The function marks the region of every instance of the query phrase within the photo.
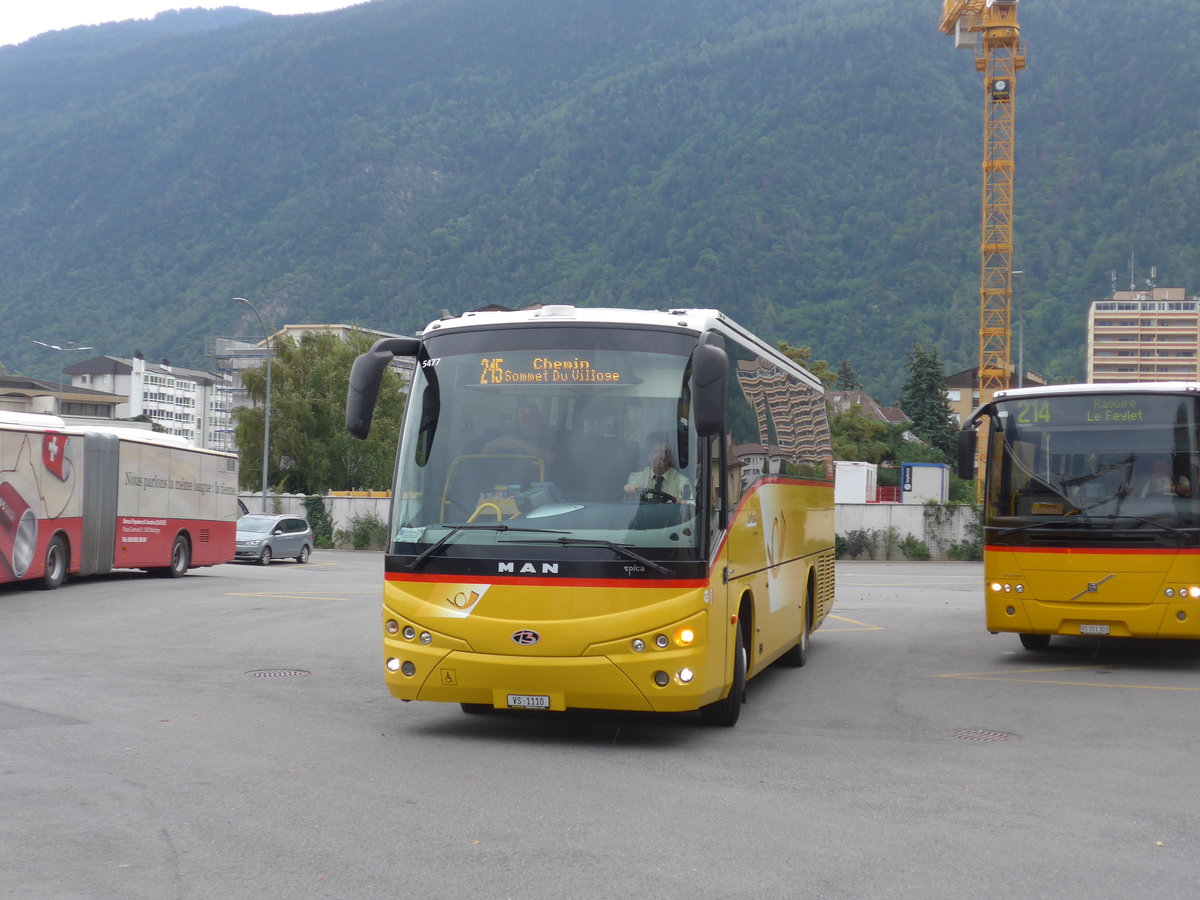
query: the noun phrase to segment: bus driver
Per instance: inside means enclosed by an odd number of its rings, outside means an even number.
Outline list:
[[[664,433],[657,433],[651,437],[648,447],[648,465],[641,470],[630,474],[624,487],[626,499],[632,499],[636,496],[648,495],[647,499],[674,502],[691,499],[692,488],[688,480],[676,467],[673,454],[668,436]]]

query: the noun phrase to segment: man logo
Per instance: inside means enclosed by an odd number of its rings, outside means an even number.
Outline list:
[[[540,635],[536,632],[528,629],[525,629],[514,632],[511,638],[515,643],[525,646],[530,646],[536,644],[540,641]]]

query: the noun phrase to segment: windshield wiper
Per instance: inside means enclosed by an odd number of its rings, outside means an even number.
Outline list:
[[[1109,515],[1095,514],[1088,514],[1081,516],[1073,516],[1029,523],[999,531],[995,537],[1004,537],[1024,531],[1056,526],[1067,528],[1078,525],[1090,527],[1094,525],[1093,519],[1098,519],[1110,521],[1117,519],[1130,519],[1187,537],[1192,537],[1194,533],[1200,530],[1196,528],[1182,529],[1142,516],[1126,514],[1113,514]]]
[[[1029,530],[1062,525],[1071,525],[1077,522],[1084,522],[1090,525],[1090,519],[1086,517],[1071,517],[1070,521],[1059,518],[1049,520],[1032,522],[1002,530],[997,533],[996,537],[1005,537],[1009,535]]]
[[[1186,537],[1190,537],[1200,529],[1194,528],[1178,528],[1159,521],[1138,515],[1124,514],[1112,514],[1098,517],[1109,519],[1131,519],[1141,523],[1151,525],[1163,530],[1167,530]]]
[[[446,534],[419,554],[407,567],[411,571],[416,570],[430,557],[437,552],[454,536],[464,531],[471,530],[481,530],[497,532],[517,531],[535,533],[561,534],[565,532],[546,529],[517,527],[510,526],[502,523],[495,524],[464,524],[447,526],[449,529]]]
[[[563,546],[599,546],[608,548],[615,552],[663,574],[673,574],[671,570],[633,551],[630,546],[602,539],[594,539],[561,537],[554,539],[537,539],[506,541],[502,541],[498,543],[520,543],[525,544],[548,543],[557,543]]]

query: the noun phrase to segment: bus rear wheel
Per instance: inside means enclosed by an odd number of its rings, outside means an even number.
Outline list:
[[[65,542],[61,536],[54,536],[47,546],[43,576],[40,581],[40,587],[46,590],[51,590],[57,588],[65,581],[68,565],[68,555]]]
[[[170,565],[165,569],[164,574],[173,578],[179,578],[185,575],[189,566],[190,558],[190,549],[187,539],[179,534],[173,542]]]
[[[1021,633],[1019,637],[1022,645],[1025,649],[1033,651],[1040,651],[1045,650],[1049,647],[1050,641],[1050,635]]]
[[[811,592],[807,592],[802,623],[802,631],[795,644],[779,658],[779,663],[785,667],[799,668],[805,665],[808,657],[813,606]]]
[[[701,708],[700,713],[703,720],[708,725],[724,727],[732,727],[739,719],[741,706],[744,702],[747,666],[747,655],[743,639],[742,630],[739,624],[736,633],[734,655],[734,665],[733,678],[728,695],[723,699]]]

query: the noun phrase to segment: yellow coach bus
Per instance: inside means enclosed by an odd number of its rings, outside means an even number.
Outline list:
[[[973,466],[975,430],[984,415],[990,419],[984,522],[986,625],[991,632],[1017,632],[1026,649],[1046,649],[1053,635],[1087,635],[1156,638],[1200,638],[1200,508],[1197,501],[1198,473],[1197,427],[1200,384],[1176,382],[1067,385],[1000,391],[965,423],[959,446],[959,474],[967,475]]]
[[[803,666],[812,632],[822,623],[834,599],[834,522],[832,454],[820,380],[716,311],[685,309],[662,312],[549,306],[516,312],[481,311],[431,322],[418,338],[383,339],[354,362],[348,394],[347,429],[360,438],[367,434],[383,370],[397,357],[414,358],[416,367],[398,445],[383,602],[384,677],[392,695],[401,699],[458,702],[469,713],[494,709],[699,711],[710,724],[733,725],[738,719],[747,681],[775,662]]]

